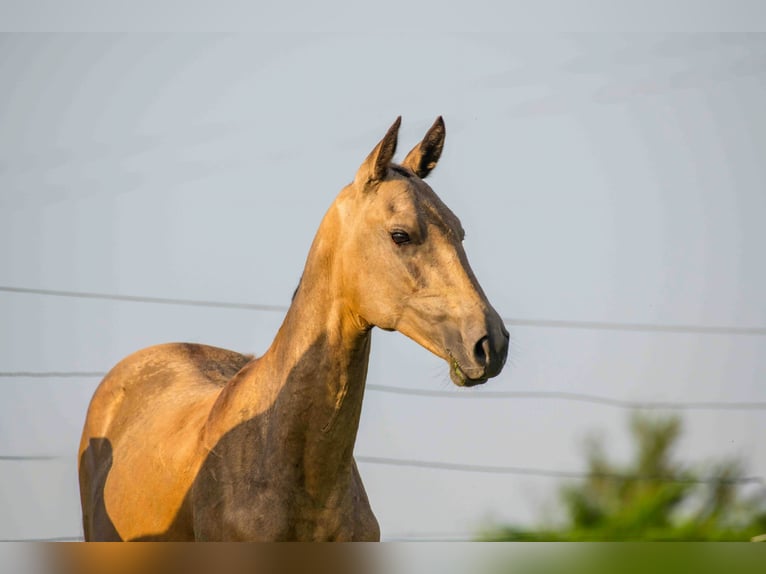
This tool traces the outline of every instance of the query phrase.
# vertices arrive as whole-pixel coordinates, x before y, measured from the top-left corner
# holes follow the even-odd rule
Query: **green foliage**
[[[635,413],[630,420],[630,431],[635,449],[633,460],[624,466],[607,458],[601,437],[591,437],[586,445],[588,476],[580,483],[561,487],[559,497],[566,516],[563,526],[527,530],[510,526],[494,526],[479,537],[483,540],[526,541],[746,541],[766,531],[766,498],[762,486],[756,495],[742,495],[743,465],[736,459],[723,459],[696,469],[676,461],[673,452],[682,433],[681,419],[677,417],[655,417]]]

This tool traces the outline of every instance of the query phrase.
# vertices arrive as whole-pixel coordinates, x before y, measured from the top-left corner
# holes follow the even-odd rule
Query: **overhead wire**
[[[766,410],[766,401],[678,401],[666,400],[660,401],[630,400],[620,399],[593,394],[563,391],[514,391],[456,390],[452,391],[409,388],[370,383],[365,386],[368,391],[429,398],[465,399],[469,400],[506,399],[527,400],[531,399],[552,400],[587,403],[630,410],[676,410],[695,411],[707,410],[730,411],[751,411]],[[99,378],[106,375],[106,371],[1,371],[0,378]]]
[[[503,317],[503,321],[508,325],[553,328],[599,330],[613,330],[633,332],[651,332],[762,336],[766,335],[766,327],[707,326],[702,325],[638,323],[566,320],[532,319]],[[106,300],[215,308],[221,308],[276,312],[286,312],[289,306],[273,304],[261,304],[144,296],[62,290],[57,290],[10,286],[0,286],[0,292],[41,295],[47,296]]]
[[[577,470],[549,469],[519,466],[492,465],[457,463],[441,461],[360,455],[353,455],[358,463],[390,466],[475,473],[491,475],[509,475],[532,476],[565,479],[581,479],[596,478],[619,481],[640,481],[691,484],[755,484],[766,485],[766,478],[759,476],[715,477],[691,478],[628,474],[609,472],[592,472]],[[74,456],[56,455],[34,455],[30,456],[20,455],[0,455],[0,461],[74,461]]]

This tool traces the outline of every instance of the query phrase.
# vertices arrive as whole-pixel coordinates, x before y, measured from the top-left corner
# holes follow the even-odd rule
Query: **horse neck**
[[[358,428],[370,349],[370,331],[344,305],[333,244],[326,236],[332,228],[328,213],[312,245],[298,291],[269,350],[260,358],[238,375],[219,401],[228,414],[229,424],[247,419],[259,437],[264,437],[271,464],[293,465],[300,461],[306,481],[319,488],[341,470],[351,468],[353,448]]]
[[[295,413],[304,422],[309,415],[311,433],[321,429],[321,437],[349,436],[352,444],[356,433],[369,360],[370,342],[369,328],[361,324],[345,307],[332,271],[324,266],[314,266],[310,256],[298,291],[273,343],[263,359],[287,370],[282,390],[295,399],[281,402],[281,415],[288,419]]]

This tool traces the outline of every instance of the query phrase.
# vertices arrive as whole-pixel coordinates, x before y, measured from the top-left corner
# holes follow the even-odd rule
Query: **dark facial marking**
[[[407,262],[406,266],[417,287],[421,289],[426,287],[426,281],[422,274],[419,266],[412,262]]]

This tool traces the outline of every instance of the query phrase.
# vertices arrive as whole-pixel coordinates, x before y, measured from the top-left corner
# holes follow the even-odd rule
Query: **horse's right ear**
[[[367,157],[358,170],[355,178],[355,182],[358,186],[363,187],[369,184],[381,181],[385,176],[395,153],[397,145],[398,132],[401,122],[401,116],[399,116],[392,125],[382,139]]]

